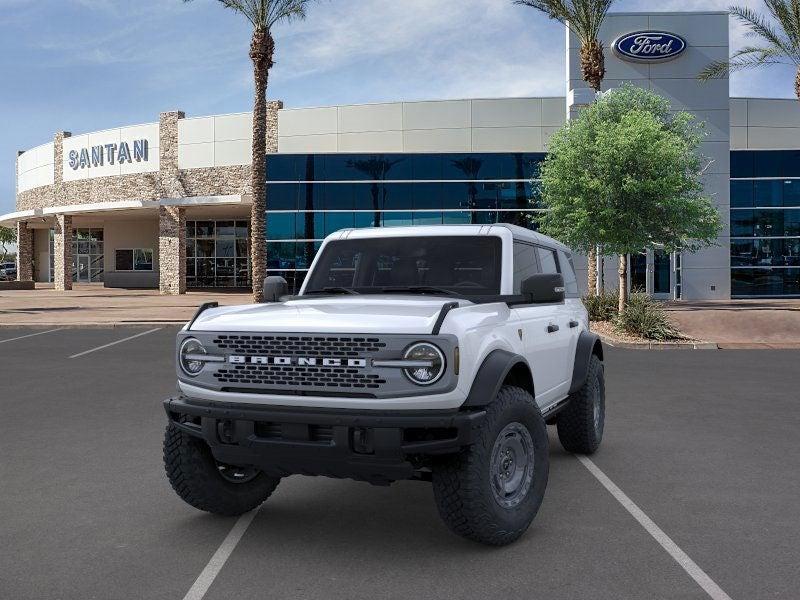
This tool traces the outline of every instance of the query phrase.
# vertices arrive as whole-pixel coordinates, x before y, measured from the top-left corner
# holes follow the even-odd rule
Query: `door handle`
[[[578,327],[579,326],[579,322],[574,320],[571,320],[569,323],[569,327],[572,328]]]
[[[557,332],[560,329],[558,325],[554,324],[549,324],[547,328],[547,332],[549,333],[553,333]]]

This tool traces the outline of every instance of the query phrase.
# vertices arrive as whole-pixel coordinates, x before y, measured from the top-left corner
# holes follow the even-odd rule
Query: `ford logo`
[[[687,46],[686,41],[681,37],[672,33],[652,31],[645,31],[626,34],[615,40],[613,44],[613,50],[617,55],[626,60],[640,62],[654,62],[670,60],[675,58],[684,52]]]

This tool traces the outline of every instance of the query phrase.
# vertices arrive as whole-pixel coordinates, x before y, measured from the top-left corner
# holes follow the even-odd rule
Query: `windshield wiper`
[[[457,297],[464,297],[463,294],[447,289],[434,286],[408,286],[406,287],[384,287],[379,290],[383,293],[401,292],[404,293],[429,294],[439,294]]]
[[[342,287],[325,287],[319,290],[306,291],[303,295],[322,294],[338,294],[357,295],[360,293],[350,288]]]

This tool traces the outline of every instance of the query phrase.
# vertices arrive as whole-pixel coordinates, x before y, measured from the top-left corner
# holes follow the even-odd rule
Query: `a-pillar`
[[[55,290],[62,291],[71,290],[73,286],[73,281],[72,277],[73,269],[73,258],[72,254],[73,246],[73,236],[72,217],[69,215],[56,215],[54,231],[54,278]]]
[[[186,290],[186,221],[184,208],[172,206],[159,206],[159,288],[161,294],[170,295],[184,294]]]
[[[17,222],[17,281],[33,281],[33,258],[34,254],[33,247],[33,230],[27,226],[26,222]]]

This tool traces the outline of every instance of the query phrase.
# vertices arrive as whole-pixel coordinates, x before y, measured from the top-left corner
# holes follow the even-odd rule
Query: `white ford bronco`
[[[283,278],[267,277],[264,304],[222,307],[204,305],[178,335],[176,350],[179,395],[163,402],[169,419],[164,442],[164,460],[169,481],[182,500],[199,509],[223,515],[238,515],[256,508],[272,494],[282,477],[298,474],[350,478],[384,486],[404,478],[432,482],[438,512],[453,532],[493,546],[510,543],[524,533],[540,508],[549,476],[547,424],[554,424],[566,451],[593,454],[602,440],[605,413],[603,349],[597,336],[589,332],[587,313],[580,300],[570,250],[554,240],[514,225],[436,226],[343,230],[325,239],[297,296],[288,296]]]

